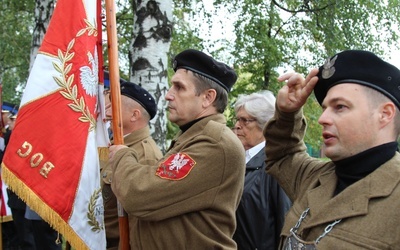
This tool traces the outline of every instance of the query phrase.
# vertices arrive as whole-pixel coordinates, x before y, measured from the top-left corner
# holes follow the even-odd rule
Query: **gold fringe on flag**
[[[4,163],[2,163],[2,175],[3,179],[10,189],[14,192],[33,210],[44,220],[52,227],[62,235],[70,243],[73,248],[81,250],[89,248],[76,233],[67,222],[62,219],[57,213],[46,204],[29,188],[15,175],[10,171]]]

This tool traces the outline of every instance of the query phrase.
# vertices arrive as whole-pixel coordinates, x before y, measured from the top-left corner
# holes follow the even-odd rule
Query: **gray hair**
[[[263,129],[266,123],[274,116],[275,110],[275,103],[276,99],[271,91],[266,90],[264,91],[247,95],[239,95],[234,108],[236,114],[242,108],[251,116],[257,119],[257,123],[260,128]]]
[[[198,96],[204,91],[208,89],[212,89],[216,90],[216,99],[213,104],[214,108],[215,106],[218,113],[223,113],[227,106],[228,102],[228,92],[222,87],[214,81],[197,73],[192,71],[193,75],[196,80],[194,83],[195,83],[196,95]]]

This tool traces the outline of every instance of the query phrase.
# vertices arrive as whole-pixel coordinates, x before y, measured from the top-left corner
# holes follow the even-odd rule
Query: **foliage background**
[[[277,82],[278,75],[287,70],[293,70],[306,74],[311,68],[320,66],[327,57],[346,49],[362,49],[369,50],[387,59],[399,57],[397,45],[399,40],[400,4],[397,0],[374,1],[370,0],[289,0],[285,1],[275,0],[268,1],[254,0],[204,0],[174,1],[173,11],[174,15],[174,24],[171,47],[168,56],[171,62],[174,55],[184,49],[193,48],[206,51],[218,59],[227,62],[237,70],[239,77],[238,81],[230,95],[230,108],[226,112],[229,124],[233,115],[232,108],[237,96],[267,89],[276,94],[282,83]],[[0,81],[3,85],[3,101],[19,103],[29,72],[29,57],[32,44],[32,33],[35,26],[34,14],[35,0],[3,0],[0,8]],[[129,64],[131,57],[129,50],[133,35],[132,30],[136,1],[116,0],[118,12],[117,16],[121,77],[129,78]],[[309,127],[305,140],[311,147],[318,148],[320,144],[320,127],[317,122],[320,112],[319,106],[312,97],[304,108]],[[169,124],[169,135],[173,135],[177,128]],[[168,73],[172,74],[171,66]]]

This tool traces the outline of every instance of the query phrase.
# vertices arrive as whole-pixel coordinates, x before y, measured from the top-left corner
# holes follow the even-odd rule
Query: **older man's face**
[[[168,91],[166,95],[166,99],[168,102],[168,108],[169,112],[168,117],[170,121],[180,126],[201,117],[204,110],[203,104],[204,98],[204,94],[196,95],[196,91],[194,82],[195,80],[193,73],[184,69],[178,69],[172,78],[171,81],[172,86]]]

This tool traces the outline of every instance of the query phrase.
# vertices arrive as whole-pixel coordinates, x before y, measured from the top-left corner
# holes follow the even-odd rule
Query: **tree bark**
[[[34,61],[48,27],[51,18],[53,14],[55,0],[35,0],[35,25],[32,36],[32,45],[31,50],[29,70],[32,68]]]
[[[147,0],[141,1],[134,1],[133,8],[135,15],[133,31],[133,38],[130,51],[130,80],[138,84],[148,90],[154,97],[156,101],[158,109],[157,116],[150,121],[150,127],[153,137],[162,151],[165,152],[166,147],[167,123],[167,119],[165,95],[168,89],[168,53],[171,41],[172,29],[172,14],[173,4],[172,0],[165,0],[161,1]]]

